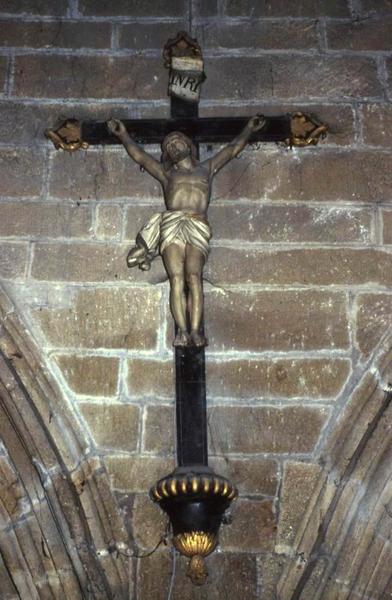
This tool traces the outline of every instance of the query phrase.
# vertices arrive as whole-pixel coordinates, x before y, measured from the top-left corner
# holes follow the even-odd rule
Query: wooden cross
[[[216,545],[219,526],[224,512],[237,493],[235,487],[226,479],[214,473],[208,466],[206,402],[205,357],[204,347],[176,347],[175,352],[177,460],[178,466],[174,472],[160,480],[152,489],[150,495],[167,513],[171,520],[176,548],[192,558],[190,574],[196,584],[205,581],[206,574],[201,557],[210,553]],[[167,134],[174,131],[182,132],[194,142],[198,152],[200,143],[219,144],[230,142],[241,132],[248,121],[248,117],[202,118],[198,117],[198,96],[203,78],[201,50],[197,42],[181,31],[174,39],[168,41],[163,52],[166,64],[170,69],[169,89],[171,93],[170,119],[153,119],[123,120],[125,127],[135,141],[141,144],[161,144]],[[262,130],[253,134],[248,142],[282,142],[288,145],[304,145],[316,144],[319,138],[325,135],[326,127],[300,113],[265,118],[266,123]],[[109,133],[106,123],[70,120],[65,122],[56,130],[48,130],[44,133],[59,148],[72,151],[92,145],[112,145],[120,143],[117,137]],[[198,65],[199,73],[193,76],[188,73],[194,63]],[[175,69],[181,68],[181,60],[185,65],[184,73]],[[196,101],[191,101],[187,96],[194,94]]]

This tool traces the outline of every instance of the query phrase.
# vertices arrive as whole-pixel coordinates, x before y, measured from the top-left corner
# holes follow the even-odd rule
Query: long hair
[[[190,150],[191,158],[196,161],[198,157],[196,147],[190,138],[181,132],[177,131],[174,131],[165,136],[161,146],[162,150],[161,162],[165,171],[169,171],[173,166],[173,162],[169,154],[166,149],[169,142],[174,138],[179,138],[184,141]]]

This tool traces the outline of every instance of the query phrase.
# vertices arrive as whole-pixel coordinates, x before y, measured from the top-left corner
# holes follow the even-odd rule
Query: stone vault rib
[[[0,435],[3,445],[0,449],[0,574],[6,590],[1,600],[53,598],[111,600],[127,598],[129,582],[126,560],[114,550],[128,547],[128,540],[111,491],[107,475],[99,457],[86,452],[87,444],[72,413],[67,408],[55,383],[45,370],[37,348],[4,291],[0,287]]]
[[[390,467],[392,455],[392,393],[383,389],[391,378],[392,334],[388,334],[374,353],[375,358],[356,387],[323,449],[319,462],[324,465],[297,535],[292,555],[278,585],[278,600],[352,600],[360,598],[374,600],[385,598],[392,588],[392,578],[388,569],[392,558],[391,542],[392,538],[392,476]]]

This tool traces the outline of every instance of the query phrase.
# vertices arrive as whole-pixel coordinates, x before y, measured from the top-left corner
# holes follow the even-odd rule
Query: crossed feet
[[[208,342],[206,337],[195,330],[191,330],[190,334],[187,331],[179,329],[177,333],[173,342],[173,346],[178,347],[191,347],[189,346],[198,347],[204,347],[208,345]]]

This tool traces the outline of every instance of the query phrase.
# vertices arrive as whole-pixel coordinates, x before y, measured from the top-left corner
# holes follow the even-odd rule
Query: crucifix
[[[237,494],[235,486],[227,479],[213,472],[208,465],[205,366],[205,348],[207,341],[204,331],[202,273],[208,255],[211,233],[207,218],[213,176],[240,153],[249,142],[281,142],[291,146],[315,145],[326,133],[326,127],[315,119],[299,113],[270,117],[198,118],[198,103],[202,84],[205,77],[201,49],[197,41],[183,31],[169,40],[164,49],[165,66],[169,69],[169,93],[171,100],[170,119],[110,120],[106,123],[66,121],[55,130],[46,130],[46,135],[59,148],[71,151],[97,144],[123,144],[130,157],[161,184],[167,210],[153,214],[139,232],[127,258],[128,266],[148,270],[151,262],[160,253],[170,281],[170,305],[175,324],[174,350],[175,354],[177,466],[174,472],[162,478],[151,488],[150,495],[170,517],[175,548],[190,559],[188,574],[195,584],[202,584],[207,576],[204,558],[214,550],[218,542],[218,532],[225,512]],[[199,143],[226,145],[208,160],[199,161]],[[162,155],[160,163],[140,146],[161,143]]]

